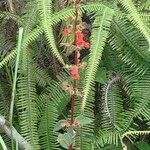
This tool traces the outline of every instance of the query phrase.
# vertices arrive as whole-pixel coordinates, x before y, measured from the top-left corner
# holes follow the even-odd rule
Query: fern
[[[18,93],[19,99],[17,104],[19,113],[21,130],[22,135],[29,141],[34,150],[35,149],[40,149],[38,141],[37,126],[37,114],[36,99],[36,95],[35,82],[33,77],[32,79],[31,65],[29,51],[25,49],[23,52],[23,54],[24,60],[25,60],[23,65],[25,66],[24,69],[25,69],[24,72],[25,74],[21,77],[20,78],[18,84]]]
[[[58,133],[54,132],[54,127],[57,121],[58,121],[58,117],[62,114],[70,100],[68,96],[62,87],[62,84],[63,82],[68,80],[68,75],[65,73],[63,73],[58,76],[58,81],[56,81],[52,80],[51,83],[43,92],[39,97],[37,104],[38,105],[40,122],[39,126],[38,131],[39,132],[40,144],[43,149],[58,149],[57,137]]]
[[[24,39],[23,38],[22,49],[26,49],[30,43],[36,39],[41,33],[42,29],[41,31],[41,28],[38,27],[36,28],[31,32],[29,36],[26,36],[24,33],[24,37],[28,37]],[[0,63],[0,68],[1,68],[5,65],[16,56],[16,48],[10,52]]]
[[[118,36],[122,35],[121,39],[120,40],[122,39],[126,41],[129,46],[140,55],[140,57],[144,59],[145,61],[149,61],[148,59],[149,53],[147,51],[147,47],[146,43],[145,43],[143,38],[139,33],[134,27],[129,25],[128,20],[127,21],[124,17],[123,19],[118,19],[117,21],[113,21],[114,27],[113,29],[116,29],[116,33],[117,32],[119,32]],[[140,46],[140,44],[142,40],[142,44]],[[113,36],[117,36],[117,33],[116,34]],[[125,42],[122,43],[125,45]]]
[[[45,108],[42,116],[40,121],[39,130],[38,128],[39,132],[40,144],[42,148],[43,149],[47,150],[52,149],[57,149],[58,147],[57,143],[56,145],[57,138],[57,134],[53,131],[58,117],[58,113],[56,107],[55,107],[53,102],[50,102],[47,98],[46,102],[47,102],[46,108]]]
[[[89,93],[89,96],[87,100],[87,104],[85,108],[84,109],[84,116],[85,116],[91,119],[92,121],[93,119],[93,122],[87,125],[85,125],[81,128],[79,129],[78,134],[76,138],[76,147],[81,149],[82,150],[91,150],[91,146],[95,144],[93,143],[94,135],[94,109],[93,111],[94,107],[94,97],[93,99],[94,95],[94,92],[93,87],[92,89]],[[75,104],[76,111],[75,115],[77,116],[80,115],[80,111],[79,111],[81,107],[81,101],[79,96],[76,100],[76,106]]]
[[[149,44],[149,52],[150,50],[150,40],[149,31],[148,29],[142,21],[141,18],[140,18],[136,8],[131,0],[118,0],[121,4],[130,14],[129,19],[141,32],[145,37],[147,40]]]
[[[40,16],[42,24],[46,37],[46,38],[51,49],[53,53],[64,66],[64,62],[58,50],[56,45],[54,36],[52,26],[52,1],[50,0],[51,1],[47,0],[37,0],[39,11]]]
[[[120,130],[121,128],[120,123],[122,117],[124,117],[120,114],[123,112],[123,101],[121,97],[121,91],[118,86],[121,81],[121,78],[118,74],[118,76],[111,78],[111,80],[104,86],[103,91],[104,96],[101,98],[103,99],[102,106],[103,107],[102,110],[103,115],[102,116],[102,127],[106,130],[114,129]],[[116,84],[118,81],[118,85]]]
[[[111,20],[113,16],[113,11],[111,9],[105,8],[103,11],[102,16],[96,16],[94,26],[93,24],[92,37],[91,44],[92,42],[90,57],[88,62],[87,71],[86,69],[85,84],[83,94],[83,98],[82,102],[81,111],[84,112],[84,108],[86,104],[86,102],[90,88],[93,82],[95,74],[96,73],[99,62],[100,58],[101,59],[103,48],[104,50],[105,43],[109,32],[109,28],[111,23]]]
[[[11,19],[15,21],[17,23],[19,24],[17,25],[22,25],[22,21],[20,17],[9,12],[2,11],[2,13],[0,10],[0,18],[4,20],[8,20]]]

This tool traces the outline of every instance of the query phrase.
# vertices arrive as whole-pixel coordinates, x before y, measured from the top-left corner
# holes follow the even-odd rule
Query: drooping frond
[[[125,46],[126,42],[131,48],[132,49],[139,54],[141,58],[145,59],[145,61],[149,61],[149,53],[147,52],[147,48],[148,48],[147,44],[144,40],[140,33],[136,30],[137,29],[133,27],[135,26],[131,26],[126,18],[119,18],[115,20],[113,20],[113,30],[114,30],[112,34],[115,36],[112,37],[117,38],[118,42],[117,41],[117,45],[119,41],[120,43],[121,48],[123,46]],[[116,44],[114,43],[113,43],[114,45]],[[120,41],[119,39],[120,37]],[[115,40],[114,42],[116,42]],[[115,34],[114,33],[115,31]],[[115,37],[116,36],[118,37]]]
[[[149,52],[150,50],[150,33],[149,29],[145,25],[141,19],[137,10],[132,1],[133,0],[118,0],[123,7],[128,11],[130,15],[128,17],[131,22],[138,28],[145,37],[147,39],[149,46]]]
[[[121,89],[119,88],[119,84],[121,81],[122,80],[120,76],[118,75],[109,80],[107,84],[104,86],[103,91],[103,95],[102,100],[103,98],[102,107],[102,122],[101,120],[102,126],[105,130],[116,129],[120,130],[121,128],[120,123],[120,119],[122,118],[121,114],[123,111],[123,101],[121,95]]]
[[[86,104],[86,102],[88,95],[89,92],[95,76],[99,62],[99,61],[101,58],[102,54],[105,44],[107,37],[108,37],[109,29],[114,12],[110,9],[109,8],[105,8],[102,13],[97,16],[96,15],[95,21],[93,26],[92,35],[92,39],[91,41],[92,45],[91,46],[91,50],[89,59],[87,69],[86,68],[85,82],[83,94],[83,98],[82,102],[81,111],[84,112],[84,108]]]
[[[42,27],[43,25],[43,30],[44,30],[47,41],[50,48],[53,53],[62,64],[64,65],[64,62],[61,55],[60,56],[60,52],[59,52],[55,42],[55,39],[52,26],[52,0],[37,0],[38,7],[41,21]]]
[[[28,37],[25,33],[24,36],[25,38],[23,40],[22,49],[26,49],[29,45],[31,43],[41,34],[42,29],[39,27],[35,28],[32,32],[31,30],[30,34],[28,34]],[[14,58],[16,55],[16,48],[10,52],[0,63],[0,68],[1,68]]]
[[[0,68],[1,68],[5,65],[16,56],[16,49],[15,49],[9,53],[0,63]]]
[[[146,73],[146,74],[139,76],[133,74],[126,77],[126,83],[125,90],[126,90],[128,95],[130,95],[130,101],[131,99],[133,103],[134,101],[134,105],[132,109],[131,107],[128,112],[127,110],[125,114],[124,113],[125,119],[124,117],[126,123],[124,123],[124,130],[128,129],[132,123],[133,119],[137,117],[140,117],[141,114],[145,119],[149,120],[150,118],[150,113],[149,104],[150,106],[149,99],[150,88],[149,77],[149,72]]]

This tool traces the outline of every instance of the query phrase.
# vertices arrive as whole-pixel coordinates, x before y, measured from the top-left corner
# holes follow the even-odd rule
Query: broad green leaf
[[[93,120],[89,118],[82,115],[78,115],[80,116],[76,117],[76,121],[81,125],[83,125],[90,124],[92,121]]]
[[[58,141],[63,148],[68,149],[68,148],[73,142],[73,140],[71,136],[69,135],[71,134],[65,133],[63,134],[59,134],[58,137]]]
[[[57,122],[54,128],[54,131],[58,131],[64,127],[65,127],[66,121],[67,120],[59,120],[61,121]]]

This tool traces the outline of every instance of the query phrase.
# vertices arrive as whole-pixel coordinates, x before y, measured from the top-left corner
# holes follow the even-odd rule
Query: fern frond
[[[133,119],[133,118],[137,117],[141,115],[147,119],[148,121],[150,118],[149,100],[150,89],[149,76],[149,72],[148,72],[145,74],[140,76],[132,74],[133,75],[126,76],[126,81],[125,90],[126,90],[128,95],[130,95],[130,101],[131,99],[133,103],[134,101],[134,107],[129,109],[130,110],[125,113],[124,112],[125,119],[124,117],[126,123],[124,123],[124,128],[123,126],[124,131],[126,131],[132,123]]]
[[[22,48],[22,49],[26,49],[30,43],[34,41],[42,32],[42,29],[39,27],[35,28],[33,31],[32,30],[28,36],[24,34],[25,39],[23,39]],[[0,68],[1,68],[14,58],[16,55],[16,48],[10,52],[0,63]]]
[[[95,93],[93,88],[91,88],[91,92],[90,90],[89,95],[87,99],[87,103],[85,104],[87,104],[84,109],[84,116],[90,118],[93,122],[87,125],[85,125],[81,128],[79,129],[78,134],[76,138],[76,145],[75,143],[76,147],[77,147],[83,150],[91,150],[91,145],[93,145],[94,133],[94,103],[93,105],[94,101],[94,95]],[[76,98],[75,103],[75,116],[81,115],[80,114],[81,112],[79,111],[81,107],[81,98],[80,96]],[[83,86],[83,84],[82,82],[80,86],[79,84],[79,89],[82,84]]]
[[[123,47],[126,43],[125,44],[125,40],[129,46],[140,55],[140,57],[144,59],[144,60],[149,62],[149,59],[148,59],[150,55],[149,54],[147,51],[147,45],[144,41],[143,37],[141,35],[134,27],[129,24],[127,19],[123,18],[122,19],[118,19],[113,21],[113,30],[115,30],[116,31],[114,35],[115,36],[119,37],[118,38],[119,41],[122,40]],[[141,43],[140,41],[142,41],[142,45]],[[122,39],[119,40],[119,38],[120,38]]]
[[[128,136],[131,135],[129,136],[136,135],[146,135],[150,134],[150,131],[130,131],[126,132],[121,136],[123,140],[123,138]]]
[[[48,93],[49,91],[49,96],[51,100],[52,100],[55,105],[56,108],[59,115],[64,111],[66,105],[69,103],[70,99],[68,92],[66,91],[65,90],[63,86],[63,82],[66,81],[69,83],[71,79],[70,77],[71,76],[65,73],[61,73],[58,77],[58,81],[52,81],[50,86],[48,87],[47,88]]]
[[[39,86],[45,87],[46,85],[50,85],[51,84],[51,80],[52,80],[50,76],[46,71],[39,67],[35,64],[33,64],[33,70],[34,70],[33,74],[34,78],[35,76],[36,82],[38,85]]]
[[[148,29],[143,22],[140,17],[140,15],[139,15],[137,10],[132,1],[133,0],[118,0],[123,7],[129,12],[130,16],[128,17],[131,22],[138,28],[145,37],[147,39],[149,46],[149,52],[150,50],[150,33]]]
[[[39,134],[41,147],[45,149],[58,149],[57,137],[57,133],[54,132],[54,127],[56,123],[58,120],[58,118],[62,113],[65,109],[70,100],[69,96],[66,93],[62,87],[62,83],[68,79],[68,76],[65,72],[64,74],[60,74],[57,81],[52,80],[51,83],[46,89],[39,97],[38,102],[39,116],[41,119],[40,118],[39,130],[38,128]]]
[[[84,112],[84,108],[86,104],[86,102],[88,95],[89,92],[92,84],[94,80],[94,77],[96,73],[99,62],[101,58],[102,54],[105,44],[107,37],[108,37],[109,29],[113,15],[114,15],[114,13],[111,9],[105,8],[100,16],[96,16],[95,21],[93,27],[92,33],[92,37],[91,44],[92,42],[90,56],[88,63],[87,70],[86,68],[85,82],[83,94],[83,98],[82,102],[81,111]]]
[[[23,50],[24,67],[21,67],[20,69],[24,68],[25,69],[21,72],[24,73],[20,78],[18,82],[18,95],[19,99],[17,104],[19,113],[20,122],[21,132],[22,134],[32,146],[32,149],[40,149],[39,144],[37,129],[37,114],[36,97],[35,80],[34,80],[32,71],[31,70],[31,59],[29,53],[30,52],[26,49]]]
[[[22,46],[23,50],[25,48],[28,48],[26,47],[39,37],[40,33],[41,35],[43,31],[41,27],[38,26],[32,30],[29,34],[25,35],[24,36],[24,40]]]
[[[62,10],[60,10],[60,11],[53,14],[52,17],[52,24],[54,25],[58,23],[62,20],[65,20],[71,16],[73,16],[74,12],[75,14],[75,9],[73,8],[66,8]],[[99,3],[89,3],[86,5],[81,5],[79,11],[83,13],[86,11],[87,12],[99,12],[108,7]]]
[[[69,17],[74,15],[75,11],[75,9],[71,8],[66,8],[62,10],[53,14],[52,17],[52,24],[54,25],[60,22],[61,20],[65,20],[69,18]]]
[[[47,99],[46,98],[46,103],[47,103],[46,107],[43,113],[42,112],[42,116],[40,122],[38,131],[39,131],[40,144],[42,148],[43,149],[47,150],[51,149],[55,149],[57,150],[58,148],[57,139],[57,135],[54,131],[54,127],[57,121],[58,117],[58,113],[56,107],[55,107],[53,102],[51,100],[51,102]]]
[[[111,144],[118,146],[119,145],[119,141],[121,134],[118,130],[111,130],[107,131],[105,130],[101,130],[99,131],[98,142],[101,147],[103,147],[108,144],[112,145]]]
[[[1,68],[5,65],[16,56],[16,49],[12,50],[0,63],[0,68]]]
[[[103,91],[103,95],[105,95],[101,98],[103,99],[102,106],[103,107],[102,114],[103,112],[102,119],[102,128],[104,128],[106,130],[114,129],[120,130],[121,128],[120,124],[122,116],[121,114],[123,111],[123,101],[121,95],[121,91],[118,86],[121,81],[122,83],[122,78],[118,75],[109,80],[107,84],[104,86]],[[117,84],[118,82],[118,85]]]
[[[50,45],[51,50],[58,60],[64,65],[64,62],[62,56],[61,57],[60,53],[57,48],[55,41],[55,39],[52,26],[52,0],[37,0],[38,7],[41,21],[43,28],[43,29],[45,33],[46,38],[48,42],[49,47]]]
[[[18,25],[22,25],[22,21],[20,17],[9,12],[1,11],[0,12],[0,18],[3,19],[8,19],[6,20],[11,19],[18,23]]]

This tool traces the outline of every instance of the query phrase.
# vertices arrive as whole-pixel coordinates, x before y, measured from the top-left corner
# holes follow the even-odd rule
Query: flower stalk
[[[73,81],[73,95],[71,95],[71,125],[73,125],[74,121],[74,117],[75,103],[75,98],[76,94],[77,84],[78,77],[77,78],[74,78]],[[75,14],[74,27],[73,31],[74,35],[74,43],[72,43],[76,46],[76,37],[77,39],[76,34],[77,28],[78,14],[78,9],[77,5],[79,2],[79,0],[75,0]],[[78,48],[76,47],[74,53],[74,64],[77,69],[78,69]],[[69,150],[72,150],[73,148],[72,143],[69,147]],[[77,71],[77,76],[78,76],[78,72]]]

